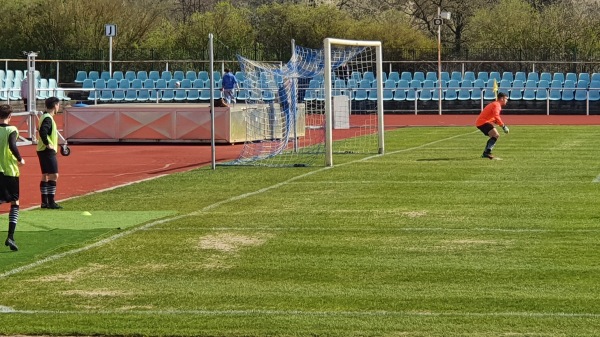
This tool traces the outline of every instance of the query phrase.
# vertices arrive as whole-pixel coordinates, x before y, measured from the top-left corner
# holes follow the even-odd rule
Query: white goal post
[[[326,131],[325,139],[326,149],[326,166],[333,166],[333,139],[332,88],[333,88],[332,77],[327,75],[332,73],[332,46],[374,47],[376,52],[375,68],[376,86],[378,94],[377,97],[377,115],[378,137],[378,154],[384,154],[384,125],[383,96],[382,98],[383,88],[382,47],[380,41],[370,41],[350,40],[331,38],[324,38],[324,54],[325,58],[324,71],[324,79],[325,109]]]

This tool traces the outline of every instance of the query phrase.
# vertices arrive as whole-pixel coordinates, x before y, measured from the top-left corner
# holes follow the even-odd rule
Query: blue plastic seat
[[[549,84],[552,80],[552,74],[548,72],[542,72],[540,75],[540,77],[538,83],[539,85],[539,81],[544,80],[548,82]]]
[[[429,80],[434,82],[437,81],[437,74],[436,72],[428,71],[425,75],[425,80]]]
[[[594,80],[590,82],[588,96],[589,101],[596,101],[600,100],[600,80]]]
[[[367,100],[369,95],[369,91],[371,90],[371,83],[368,79],[364,79],[359,82],[358,81],[358,86],[359,87],[354,90],[354,100],[356,101],[360,101]]]
[[[141,80],[142,82],[147,80],[148,78],[148,72],[143,70],[144,71],[138,71],[136,75],[136,78]]]
[[[475,81],[476,79],[475,73],[472,71],[466,71],[463,76],[463,80],[467,80],[471,81],[471,83]]]
[[[491,78],[487,81],[484,93],[484,100],[495,100],[496,98],[496,94],[497,94],[494,90],[494,85],[496,84],[497,86],[497,80],[496,82],[495,78]]]
[[[123,78],[122,79],[118,81],[118,89],[113,91],[113,96],[112,100],[115,101],[125,101],[126,94],[126,90],[130,88],[130,84],[128,80],[127,80]]]
[[[460,81],[455,79],[453,79],[448,82],[447,87],[447,88],[444,95],[444,99],[449,101],[458,99],[458,92],[460,89]]]
[[[539,101],[546,100],[549,98],[549,93],[550,81],[544,79],[543,81],[542,79],[537,83],[536,95],[535,99]]]
[[[484,81],[484,83],[488,81],[489,79],[489,73],[486,71],[479,71],[477,75],[477,79],[480,79]]]
[[[496,71],[493,71],[489,73],[489,80],[496,80],[497,84],[498,83],[500,82],[502,78],[500,73]]]
[[[130,83],[134,80],[136,79],[136,75],[134,71],[126,71],[124,77],[126,79],[130,81]]]
[[[535,100],[536,98],[536,94],[538,83],[535,79],[530,79],[526,81],[525,86],[522,97],[523,100]]]
[[[562,91],[561,100],[566,101],[570,101],[574,100],[576,86],[576,82],[572,81],[574,80],[567,79],[568,76],[566,76]]]
[[[578,79],[577,74],[572,72],[567,72],[565,76],[565,83],[568,80],[574,82],[572,83],[577,83]],[[564,87],[564,82],[563,85]]]
[[[161,76],[160,78],[164,80],[168,83],[172,78],[172,74],[171,71],[168,71],[166,70],[161,72]]]
[[[77,71],[76,77],[74,82],[77,83],[83,83],[84,80],[87,79],[87,72],[83,70],[78,70],[80,71]],[[3,76],[4,75],[4,71],[2,71]],[[2,79],[4,79],[3,77]]]
[[[470,80],[464,79],[466,80],[461,81],[457,99],[460,100],[470,100],[471,98],[471,93],[473,85],[471,80]]]
[[[519,79],[519,80],[515,79],[512,84],[509,90],[509,99],[512,100],[519,100],[523,99],[523,93],[525,86],[524,82],[523,81]],[[506,92],[505,90],[500,89],[501,92]],[[502,80],[501,82],[501,87],[502,89]]]
[[[185,76],[184,72],[180,70],[177,70],[173,72],[173,79],[176,79],[178,81],[182,81],[185,77]]]
[[[396,84],[399,80],[400,82],[400,74],[396,71],[391,71],[388,75],[388,80],[393,80]]]
[[[148,79],[150,79],[154,81],[155,82],[159,80],[160,79],[160,75],[159,71],[153,70],[148,73]]]
[[[415,71],[413,74],[413,80],[417,80],[421,82],[423,82],[425,79],[425,73],[421,71]]]
[[[527,81],[532,80],[537,84],[538,81],[539,83],[540,78],[538,73],[536,72],[529,72],[527,75]]]
[[[441,80],[437,80],[434,85],[434,88],[432,92],[432,100],[435,101],[439,101],[441,96],[442,101],[443,99],[444,101],[444,94],[446,90],[447,84],[446,86],[446,81]],[[440,95],[440,86],[442,90]]]
[[[111,79],[111,73],[107,71],[102,71],[100,74],[100,78],[104,80],[106,81],[104,82],[109,82],[107,81]]]
[[[365,71],[364,73],[363,71],[363,75],[362,79],[365,79],[370,81],[371,82],[375,81],[375,76],[373,72],[371,71]]]
[[[591,82],[596,81],[600,81],[600,73],[596,72],[595,72],[591,74],[590,83],[591,85]]]
[[[553,75],[553,79],[551,80],[557,80],[561,83],[561,87],[562,86],[565,80],[565,76],[564,73],[560,72],[555,72]]]
[[[434,81],[430,80],[424,80],[422,83],[421,90],[418,99],[421,101],[427,101],[432,100],[433,94],[434,85]]]
[[[473,83],[473,87],[471,91],[471,100],[480,100],[482,99],[486,81],[483,81],[485,80],[477,78]]]
[[[98,71],[90,71],[88,72],[88,76],[87,78],[92,80],[94,82],[100,78],[100,75]]]
[[[459,71],[452,71],[450,76],[450,80],[456,80],[460,83],[461,82],[463,78],[462,77],[462,73]]]
[[[112,75],[112,78],[118,81],[122,81],[120,80],[124,79],[124,73],[121,71],[114,71]]]
[[[394,96],[393,100],[396,101],[405,101],[407,96],[407,91],[409,88],[409,81],[400,79],[397,83],[396,88],[394,92]]]
[[[500,81],[500,82],[504,81],[502,80],[507,81],[512,84],[512,82],[514,79],[514,74],[512,72],[506,71],[502,73],[502,77]]]
[[[575,94],[573,98],[577,101],[583,101],[587,100],[588,88],[588,81],[584,79],[581,79],[577,81]]]
[[[562,83],[559,79],[555,79],[551,82],[549,92],[548,99],[553,101],[557,100],[561,100],[562,94]]]
[[[405,81],[409,82],[413,79],[412,77],[412,73],[407,71],[403,71],[402,73],[401,71],[400,78],[402,80],[407,80]]]
[[[527,79],[527,74],[525,72],[519,71],[514,74],[514,76],[513,83],[516,80],[523,81],[521,82],[525,83]]]

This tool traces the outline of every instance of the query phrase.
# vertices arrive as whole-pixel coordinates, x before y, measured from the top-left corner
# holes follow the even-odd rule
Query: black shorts
[[[0,200],[7,202],[18,201],[20,192],[19,186],[19,177],[6,176],[0,172]]]
[[[37,152],[38,157],[42,174],[54,174],[58,173],[58,164],[56,156],[56,151],[48,149]]]
[[[486,123],[484,124],[476,127],[484,134],[484,135],[489,136],[489,132],[493,129],[494,129],[494,125],[490,123]]]

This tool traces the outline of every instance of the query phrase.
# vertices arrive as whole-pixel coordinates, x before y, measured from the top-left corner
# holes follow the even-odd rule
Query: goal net
[[[245,116],[246,138],[243,149],[236,160],[225,164],[281,166],[333,165],[333,154],[352,154],[383,153],[383,82],[381,60],[381,42],[331,39],[324,39],[324,49],[313,49],[295,46],[291,60],[284,65],[253,61],[238,55],[241,71],[238,75],[239,89],[236,96]]]

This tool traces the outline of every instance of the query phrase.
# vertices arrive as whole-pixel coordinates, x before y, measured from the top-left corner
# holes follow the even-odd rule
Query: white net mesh
[[[333,153],[377,153],[378,147],[377,98],[380,94],[377,89],[375,48],[360,46],[337,45],[332,46],[330,55],[325,55],[322,49],[318,50],[300,47],[295,47],[295,54],[289,62],[283,65],[254,61],[238,56],[242,71],[237,75],[240,88],[237,93],[238,106],[242,106],[246,123],[246,142],[238,158],[234,161],[226,164],[235,164],[279,166],[303,166],[324,163],[326,136],[324,64],[327,56],[331,59],[332,78],[331,98],[333,102]]]

